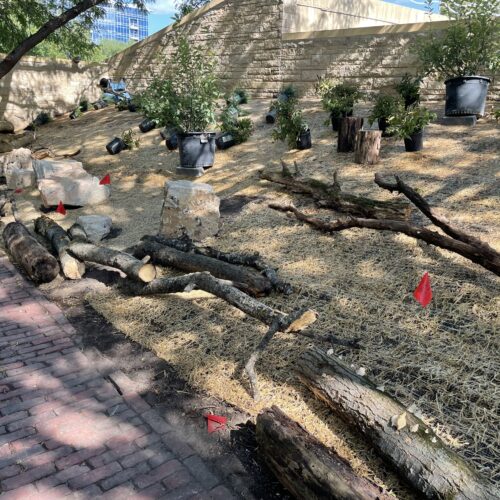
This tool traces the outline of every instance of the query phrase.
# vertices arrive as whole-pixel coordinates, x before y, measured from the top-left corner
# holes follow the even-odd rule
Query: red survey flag
[[[19,194],[23,192],[23,189],[19,188],[18,187],[15,191],[16,194]]]
[[[423,277],[418,286],[415,290],[413,294],[414,297],[424,308],[428,306],[432,300],[433,294],[431,286],[430,279],[428,272],[426,272]]]
[[[66,215],[66,210],[62,201],[59,201],[59,203],[57,207],[56,212],[62,214],[62,215]]]
[[[207,422],[208,432],[211,433],[216,432],[220,430],[224,430],[227,422],[227,418],[226,417],[210,414],[205,415],[206,419],[207,417]]]
[[[107,174],[100,180],[99,184],[102,185],[107,185],[111,184],[110,176],[111,175]]]

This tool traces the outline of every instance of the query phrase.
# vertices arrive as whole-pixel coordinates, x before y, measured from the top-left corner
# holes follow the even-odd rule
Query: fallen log
[[[24,225],[19,222],[13,222],[4,227],[3,236],[7,250],[12,256],[17,263],[21,265],[31,279],[37,283],[47,283],[53,281],[59,273],[60,267],[55,257],[35,239]]]
[[[434,432],[421,420],[408,411],[401,403],[379,390],[367,379],[356,374],[348,365],[316,348],[312,348],[301,357],[297,365],[300,380],[320,399],[324,401],[333,411],[365,436],[375,448],[413,487],[427,498],[452,498],[456,500],[492,500],[499,497],[493,485],[480,475],[460,457],[446,446]]]
[[[289,295],[293,292],[292,285],[279,279],[276,270],[266,263],[258,252],[252,254],[232,252],[224,252],[209,246],[198,247],[188,236],[177,239],[172,239],[159,235],[153,236],[145,236],[140,240],[145,241],[151,240],[156,242],[176,249],[183,252],[194,253],[215,259],[238,266],[250,267],[260,271],[261,274],[269,280],[273,288],[279,292]]]
[[[329,499],[352,500],[387,500],[391,497],[380,488],[366,479],[359,477],[348,463],[341,458],[335,451],[326,447],[297,423],[289,418],[278,407],[274,406],[270,409],[266,409],[257,416],[256,427],[256,435],[259,451],[276,477],[289,492],[299,500],[305,499],[312,500]]]
[[[334,180],[332,184],[312,178],[302,176],[298,170],[294,175],[283,161],[282,164],[282,173],[261,171],[259,178],[285,186],[289,191],[310,195],[321,207],[329,208],[356,216],[369,218],[407,220],[411,212],[411,208],[408,203],[397,201],[380,201],[343,192],[336,171],[334,175]]]
[[[128,277],[138,281],[148,283],[154,280],[156,276],[156,271],[155,266],[137,259],[131,255],[120,251],[101,246],[97,246],[89,243],[72,243],[68,249],[69,253],[79,260],[92,262],[103,265],[116,268],[125,273]]]
[[[355,146],[355,162],[359,164],[364,164],[373,165],[379,162],[382,132],[378,130],[360,130],[357,135]]]
[[[35,220],[35,231],[39,234],[47,239],[58,256],[63,273],[67,278],[72,280],[81,279],[85,272],[85,264],[72,256],[68,252],[71,242],[65,230],[54,221],[46,216],[42,216]]]
[[[390,220],[369,219],[349,217],[328,221],[309,216],[292,205],[283,205],[272,203],[268,207],[280,211],[293,213],[297,219],[310,225],[321,231],[328,233],[337,232],[353,228],[362,228],[402,233],[435,246],[458,254],[500,276],[500,254],[492,249],[487,251],[482,247],[474,246],[420,226],[415,226],[402,221]]]
[[[207,272],[200,272],[172,278],[159,278],[144,286],[128,283],[128,287],[137,295],[148,295],[185,292],[196,288],[207,292],[224,300],[248,315],[257,319],[270,327],[268,331],[250,357],[245,366],[245,370],[250,380],[251,394],[257,401],[260,397],[255,369],[255,364],[260,354],[278,331],[285,332],[302,332],[317,320],[317,312],[306,309],[301,309],[288,314],[275,310],[243,292],[237,288],[238,284],[216,278]]]
[[[207,271],[215,277],[236,283],[236,286],[245,292],[254,296],[261,296],[269,294],[272,290],[270,281],[255,271],[221,261],[213,258],[191,253],[187,253],[159,243],[150,239],[146,239],[136,246],[132,254],[138,258],[142,258],[147,255],[150,255],[153,263],[159,265],[176,268],[188,272],[202,272]]]

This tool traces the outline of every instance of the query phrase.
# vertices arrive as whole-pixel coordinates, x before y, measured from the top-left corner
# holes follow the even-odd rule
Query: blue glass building
[[[97,43],[104,39],[115,40],[123,42],[136,42],[148,36],[148,16],[146,12],[139,11],[136,7],[128,6],[122,9],[117,9],[112,6],[104,6],[105,16],[97,20],[92,31],[92,42]]]

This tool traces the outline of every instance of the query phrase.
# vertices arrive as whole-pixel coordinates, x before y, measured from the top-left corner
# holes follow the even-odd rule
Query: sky
[[[174,13],[174,0],[156,0],[156,2],[148,7],[150,11],[149,18],[149,33],[150,35],[162,29],[172,23],[172,17]],[[383,0],[385,1],[396,4],[425,10],[425,0]],[[437,6],[438,1],[436,0],[435,2]]]

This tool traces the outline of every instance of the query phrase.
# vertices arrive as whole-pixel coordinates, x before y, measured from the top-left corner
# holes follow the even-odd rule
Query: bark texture
[[[363,118],[357,117],[341,117],[340,127],[338,135],[338,147],[337,149],[339,153],[353,152],[355,147],[357,133],[362,129],[363,125]]]
[[[220,260],[193,253],[187,253],[159,243],[151,239],[147,239],[139,244],[134,250],[133,254],[140,259],[147,255],[151,256],[153,263],[168,267],[173,267],[190,273],[207,271],[215,277],[233,282],[236,287],[253,296],[261,296],[269,294],[272,290],[270,281],[255,271],[224,262]]]
[[[117,268],[126,274],[128,277],[137,281],[148,283],[154,280],[156,276],[156,268],[151,264],[145,263],[129,254],[108,248],[87,243],[72,243],[68,250],[73,256],[82,261],[88,261],[111,267]]]
[[[312,348],[301,357],[297,367],[301,381],[320,399],[324,401],[333,411],[364,435],[381,455],[418,491],[427,498],[438,498],[460,500],[491,500],[499,498],[494,486],[481,476],[460,457],[444,445],[438,436],[418,418],[406,410],[402,404],[388,395],[376,389],[375,385],[367,379],[356,374],[348,365],[316,348]]]
[[[295,173],[291,172],[287,165],[283,161],[281,173],[261,171],[259,176],[265,180],[285,186],[289,191],[306,194],[310,196],[317,201],[319,206],[329,208],[355,216],[368,218],[406,220],[410,217],[411,206],[406,202],[394,201],[380,201],[343,192],[337,174],[334,172],[334,180],[332,184],[312,178],[304,177],[296,167]]]
[[[22,223],[18,222],[13,222],[4,227],[3,236],[7,250],[33,281],[39,283],[46,283],[50,282],[56,278],[59,272],[60,268],[56,258],[52,255],[36,240]]]
[[[81,279],[85,272],[85,264],[72,256],[68,252],[71,242],[65,230],[49,217],[42,216],[35,220],[35,231],[49,241],[54,251],[58,254],[61,267],[64,275],[69,279]]]
[[[361,130],[357,133],[355,148],[355,162],[359,164],[364,164],[373,165],[379,162],[382,132],[378,130]]]
[[[348,500],[388,500],[390,497],[378,487],[369,481],[356,475],[351,466],[332,450],[327,448],[298,424],[285,415],[278,407],[274,406],[270,409],[266,409],[257,417],[256,434],[259,451],[277,478],[282,484],[296,499],[321,500],[335,499]]]

